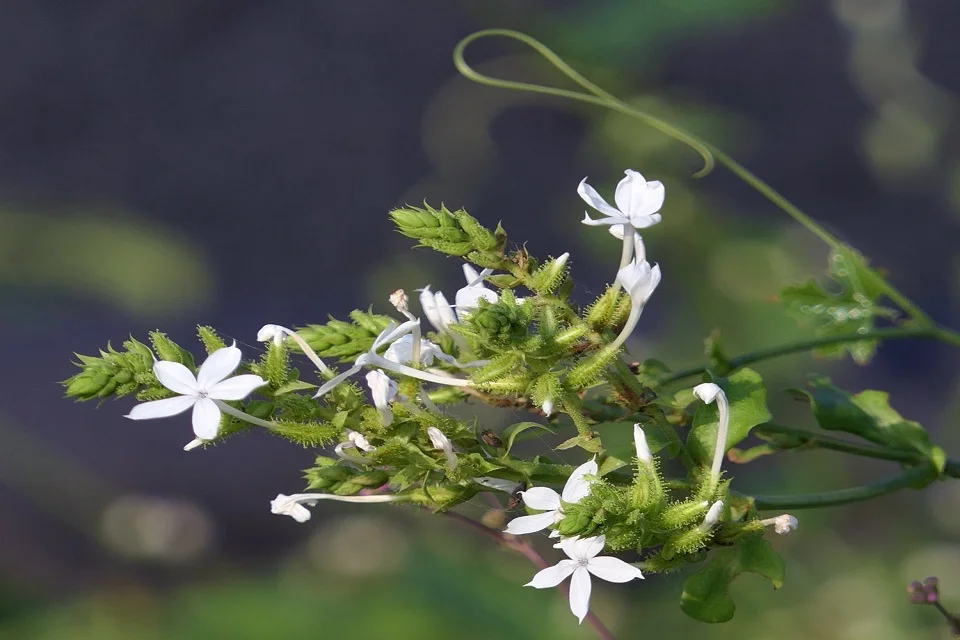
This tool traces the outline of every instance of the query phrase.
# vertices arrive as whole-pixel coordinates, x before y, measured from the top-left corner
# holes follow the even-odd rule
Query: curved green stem
[[[716,162],[720,163],[833,249],[845,248],[844,243],[816,222],[772,187],[732,158],[689,132],[627,104],[588,80],[542,43],[527,34],[507,29],[489,29],[473,33],[460,41],[453,52],[454,64],[461,74],[472,81],[492,87],[556,96],[604,107],[641,121],[692,148],[701,156],[704,166],[693,177],[702,177],[711,172]],[[523,82],[506,80],[484,75],[476,71],[465,61],[464,52],[468,44],[486,37],[501,37],[516,40],[530,47],[560,72],[588,93]],[[883,287],[883,293],[915,321],[926,326],[933,326],[932,321],[919,307],[887,281],[878,276],[878,283]],[[960,341],[960,335],[954,334],[955,340]]]
[[[955,336],[950,330],[934,327],[912,325],[910,326],[880,329],[861,334],[851,334],[808,339],[746,353],[729,360],[731,371],[758,362],[787,355],[806,352],[821,347],[871,340],[880,340],[919,337],[933,338],[960,346],[960,336]],[[708,370],[708,366],[698,366],[673,373],[661,380],[661,384],[666,384],[704,373]]]
[[[921,466],[912,468],[893,478],[876,483],[845,489],[818,493],[778,496],[752,495],[757,510],[774,510],[783,511],[827,507],[868,500],[909,487],[923,480],[931,479],[935,472],[930,466]]]

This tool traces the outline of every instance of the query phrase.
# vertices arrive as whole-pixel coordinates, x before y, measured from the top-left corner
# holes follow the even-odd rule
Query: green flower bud
[[[579,390],[588,387],[600,377],[604,371],[619,355],[619,347],[608,345],[589,356],[579,361],[570,371],[567,378],[567,383],[571,388]]]
[[[679,529],[702,520],[707,512],[710,505],[705,501],[684,501],[674,503],[669,505],[661,512],[659,520],[661,525],[664,529]]]
[[[297,329],[297,334],[321,357],[335,357],[343,361],[351,362],[359,355],[369,350],[375,338],[391,321],[390,317],[355,310],[350,315],[352,322],[346,322],[333,318],[325,325],[310,325]]]
[[[564,516],[562,520],[556,525],[556,529],[562,537],[567,537],[577,535],[582,537],[587,536],[594,531],[596,527],[591,516],[583,511],[577,510]]]
[[[556,258],[548,261],[544,264],[531,276],[527,282],[527,286],[536,293],[542,295],[547,295],[552,294],[556,290],[566,277],[567,271],[566,265],[569,257],[567,252]]]

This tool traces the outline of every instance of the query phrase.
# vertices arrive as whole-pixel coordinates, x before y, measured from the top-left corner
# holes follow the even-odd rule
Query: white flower
[[[391,495],[341,496],[330,494],[311,493],[287,495],[280,493],[271,503],[271,512],[275,514],[287,515],[302,523],[310,519],[311,513],[304,505],[314,506],[318,500],[330,500],[357,503],[383,503],[397,501],[399,497]]]
[[[356,448],[366,452],[374,451],[376,447],[372,446],[363,434],[350,429],[346,429],[347,442],[338,443],[335,448],[335,453],[341,457],[345,457],[344,449],[349,448]]]
[[[548,417],[552,415],[554,411],[555,406],[553,400],[549,398],[544,400],[541,408],[546,416]]]
[[[714,485],[718,482],[723,459],[726,451],[726,444],[729,427],[729,406],[727,397],[721,388],[713,383],[703,383],[693,388],[693,394],[707,405],[716,402],[718,409],[718,430],[713,460],[711,468],[711,481]]]
[[[435,427],[428,427],[427,434],[432,444],[437,450],[441,450],[445,455],[447,460],[447,464],[450,469],[454,469],[457,465],[458,461],[452,444],[445,434]]]
[[[569,602],[571,611],[581,623],[588,613],[592,586],[590,574],[607,582],[622,583],[644,577],[638,568],[612,556],[598,556],[605,544],[605,537],[601,536],[582,539],[575,537],[562,540],[557,546],[570,558],[562,560],[555,565],[539,571],[527,585],[539,589],[555,587],[571,575]]]
[[[273,324],[266,324],[258,331],[257,340],[261,342],[268,342],[272,340],[275,344],[279,345],[283,342],[284,336],[289,336],[298,346],[305,355],[315,364],[319,371],[327,375],[332,374],[332,372],[305,340],[294,331],[281,325]]]
[[[535,487],[520,493],[525,504],[532,509],[543,511],[543,513],[515,518],[508,525],[504,532],[516,535],[528,534],[546,529],[563,518],[562,507],[562,502],[573,504],[577,503],[590,493],[590,485],[585,476],[595,476],[599,470],[595,460],[590,460],[575,469],[566,482],[561,494],[547,487]]]
[[[639,423],[634,423],[634,437],[636,454],[638,459],[641,463],[648,464],[652,463],[652,456],[644,432]]]
[[[652,266],[642,257],[637,257],[626,266],[619,270],[617,274],[617,281],[621,284],[631,297],[631,303],[633,307],[643,307],[650,298],[661,280],[661,272],[658,264]]]
[[[389,426],[393,420],[393,415],[389,403],[395,399],[398,391],[398,384],[388,376],[382,370],[372,370],[366,374],[367,383],[370,388],[375,407],[377,408],[381,421],[384,426]]]
[[[787,535],[798,527],[798,522],[797,518],[789,514],[783,514],[779,516],[761,521],[764,526],[768,526],[773,525],[776,533],[780,535]]]
[[[365,366],[375,367],[422,380],[452,386],[467,386],[470,380],[418,370],[380,355],[376,352],[380,347],[390,344],[413,331],[415,327],[419,327],[419,320],[410,320],[398,326],[393,323],[389,325],[377,336],[368,352],[361,354],[355,361],[354,366],[336,376],[322,385],[314,396],[316,398],[324,395]],[[410,358],[412,358],[412,343],[411,341]],[[403,354],[395,356],[399,359]]]
[[[495,304],[498,300],[498,294],[484,285],[482,280],[493,272],[488,268],[479,273],[470,265],[465,263],[463,267],[463,272],[467,282],[466,286],[457,291],[455,298],[456,313],[461,323],[472,310],[478,309],[481,298]]]
[[[414,336],[407,334],[391,344],[384,353],[383,357],[398,364],[405,365],[410,364],[413,359]],[[422,364],[432,366],[435,358],[448,364],[457,365],[456,360],[451,356],[443,352],[438,345],[426,339],[421,339],[419,359]]]
[[[644,242],[639,232],[633,231],[633,238],[632,249],[629,255],[638,262],[642,262],[646,260],[646,255]],[[613,225],[609,227],[609,232],[618,239],[624,240],[624,225]]]
[[[451,306],[441,291],[433,292],[430,289],[430,285],[426,285],[420,292],[420,299],[421,309],[433,327],[439,332],[447,332],[449,325],[457,323],[457,319]]]
[[[134,406],[126,417],[136,420],[160,418],[179,414],[193,408],[192,422],[195,435],[202,440],[211,440],[216,437],[221,419],[221,402],[227,400],[241,400],[266,383],[260,376],[248,374],[228,377],[239,365],[242,355],[238,348],[232,346],[215,350],[200,367],[196,378],[186,366],[179,363],[167,361],[155,361],[153,370],[159,382],[168,389],[180,395],[170,398],[147,402]]]
[[[698,528],[703,533],[709,532],[718,523],[722,513],[723,507],[723,501],[715,501],[710,507],[703,521]]]
[[[604,225],[628,225],[638,229],[653,226],[661,221],[661,216],[658,212],[663,205],[665,194],[664,186],[658,181],[647,182],[640,173],[628,169],[616,189],[615,196],[616,208],[607,203],[584,179],[577,188],[582,200],[607,217],[594,220],[586,213],[582,223],[593,226]]]

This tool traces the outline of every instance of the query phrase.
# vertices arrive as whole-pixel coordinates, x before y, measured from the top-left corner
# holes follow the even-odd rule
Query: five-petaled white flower
[[[659,212],[664,202],[665,192],[663,184],[658,181],[648,181],[638,172],[627,169],[625,177],[619,183],[615,192],[615,200],[617,207],[613,207],[604,200],[593,187],[586,183],[587,177],[579,185],[578,192],[583,200],[592,207],[607,217],[592,220],[586,212],[582,223],[593,226],[608,225],[628,225],[638,229],[650,227],[662,221]]]
[[[213,440],[217,435],[221,419],[222,401],[241,400],[266,383],[260,376],[249,374],[227,377],[239,366],[242,356],[241,351],[235,345],[215,350],[201,365],[196,376],[183,364],[169,361],[155,361],[153,370],[159,382],[168,389],[180,395],[170,398],[147,402],[134,406],[126,417],[136,420],[160,418],[179,414],[193,408],[192,422],[195,435],[202,440]]]
[[[271,503],[271,510],[272,514],[287,515],[302,523],[310,519],[311,513],[304,505],[314,506],[318,500],[330,500],[355,503],[383,503],[397,501],[399,497],[392,495],[341,496],[330,494],[311,493],[287,495],[280,493]]]
[[[612,556],[598,556],[605,544],[605,537],[601,536],[582,539],[575,537],[564,539],[557,546],[570,558],[559,561],[556,565],[544,569],[537,573],[530,582],[525,585],[540,589],[555,587],[568,577],[572,575],[569,593],[569,602],[571,611],[581,623],[588,613],[592,587],[590,574],[608,582],[621,583],[644,577],[638,568]]]
[[[661,280],[661,273],[658,263],[652,266],[641,256],[637,256],[634,260],[617,272],[617,280],[624,288],[630,296],[632,308],[642,308],[650,298]]]
[[[372,397],[382,423],[385,427],[393,423],[393,414],[389,404],[396,398],[398,391],[398,384],[381,370],[371,370],[366,376],[367,383],[371,390]]]
[[[535,487],[524,491],[520,494],[526,506],[544,512],[538,514],[518,517],[512,520],[508,525],[504,532],[516,535],[528,534],[546,529],[563,518],[562,507],[563,502],[571,504],[577,503],[589,494],[590,484],[585,476],[595,476],[599,470],[595,460],[590,460],[576,468],[571,474],[560,494],[547,487]]]

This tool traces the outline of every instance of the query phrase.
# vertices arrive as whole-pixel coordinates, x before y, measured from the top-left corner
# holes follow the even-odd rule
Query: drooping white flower
[[[571,575],[569,602],[571,611],[581,623],[588,613],[592,587],[591,575],[606,581],[616,583],[625,583],[637,578],[644,578],[640,569],[612,556],[598,556],[605,546],[605,536],[600,536],[582,539],[575,537],[564,539],[557,545],[568,557],[555,565],[539,571],[527,585],[539,589],[555,587]]]
[[[628,169],[616,188],[615,197],[616,208],[610,205],[583,179],[578,187],[578,192],[583,200],[590,206],[606,216],[599,219],[591,219],[586,212],[582,223],[593,226],[606,225],[627,225],[639,229],[650,227],[661,221],[661,215],[658,213],[664,202],[665,192],[663,184],[658,181],[648,181],[638,172]]]
[[[287,495],[280,493],[271,503],[271,510],[272,514],[287,515],[302,523],[310,519],[311,513],[304,505],[314,506],[318,500],[329,500],[356,503],[383,503],[397,501],[398,497],[394,495],[341,496],[330,494],[310,493]]]
[[[776,533],[780,535],[787,535],[797,528],[798,524],[797,518],[789,514],[783,514],[773,518],[762,520],[761,523],[765,526],[773,526]]]
[[[729,406],[727,397],[721,388],[713,383],[703,383],[693,388],[693,394],[707,405],[716,402],[718,409],[718,425],[717,436],[711,470],[711,481],[714,485],[719,481],[720,471],[726,448],[726,444],[729,427]]]
[[[722,514],[723,506],[723,501],[715,501],[710,507],[703,521],[698,527],[701,532],[705,533],[710,531],[719,521]]]
[[[639,423],[634,423],[634,437],[636,454],[639,461],[644,464],[648,464],[652,463],[652,456],[644,432]]]
[[[469,313],[477,309],[481,299],[486,300],[491,303],[496,303],[499,298],[497,293],[483,284],[483,279],[492,273],[492,269],[485,269],[479,273],[469,264],[464,263],[463,272],[467,282],[466,286],[457,291],[455,298],[455,303],[457,318],[462,322]]]
[[[314,364],[318,370],[325,374],[330,374],[331,370],[319,357],[306,341],[293,330],[281,325],[273,324],[266,324],[258,331],[257,338],[258,342],[268,342],[272,340],[275,344],[281,344],[285,336],[290,337],[298,346],[301,350]]]
[[[396,398],[398,391],[398,387],[397,382],[393,380],[381,370],[373,370],[367,373],[366,378],[375,406],[378,411],[381,421],[384,426],[389,426],[392,422],[393,418],[393,414],[389,404]]]
[[[179,395],[175,397],[142,403],[134,406],[126,417],[135,420],[150,419],[173,416],[193,408],[192,421],[194,433],[200,440],[213,440],[217,435],[221,419],[222,401],[244,399],[257,388],[267,384],[260,376],[248,374],[228,377],[239,366],[242,356],[241,351],[235,345],[215,350],[201,365],[196,376],[185,366],[177,362],[159,361],[154,362],[153,372],[163,386]]]
[[[427,434],[434,448],[442,451],[446,457],[448,466],[452,471],[457,465],[458,461],[452,444],[448,437],[441,431],[435,427],[428,427]]]
[[[641,256],[639,256],[619,270],[616,278],[617,282],[627,291],[631,299],[631,311],[620,333],[611,345],[614,349],[620,347],[632,333],[638,323],[644,307],[661,280],[661,272],[658,264],[652,266]]]
[[[520,493],[525,505],[532,509],[542,511],[538,514],[518,517],[512,520],[508,525],[504,532],[516,535],[528,534],[546,529],[563,518],[562,507],[562,502],[573,504],[577,503],[589,494],[590,484],[585,476],[595,476],[598,471],[598,467],[594,459],[582,464],[573,471],[565,484],[561,494],[547,487],[535,487]]]

